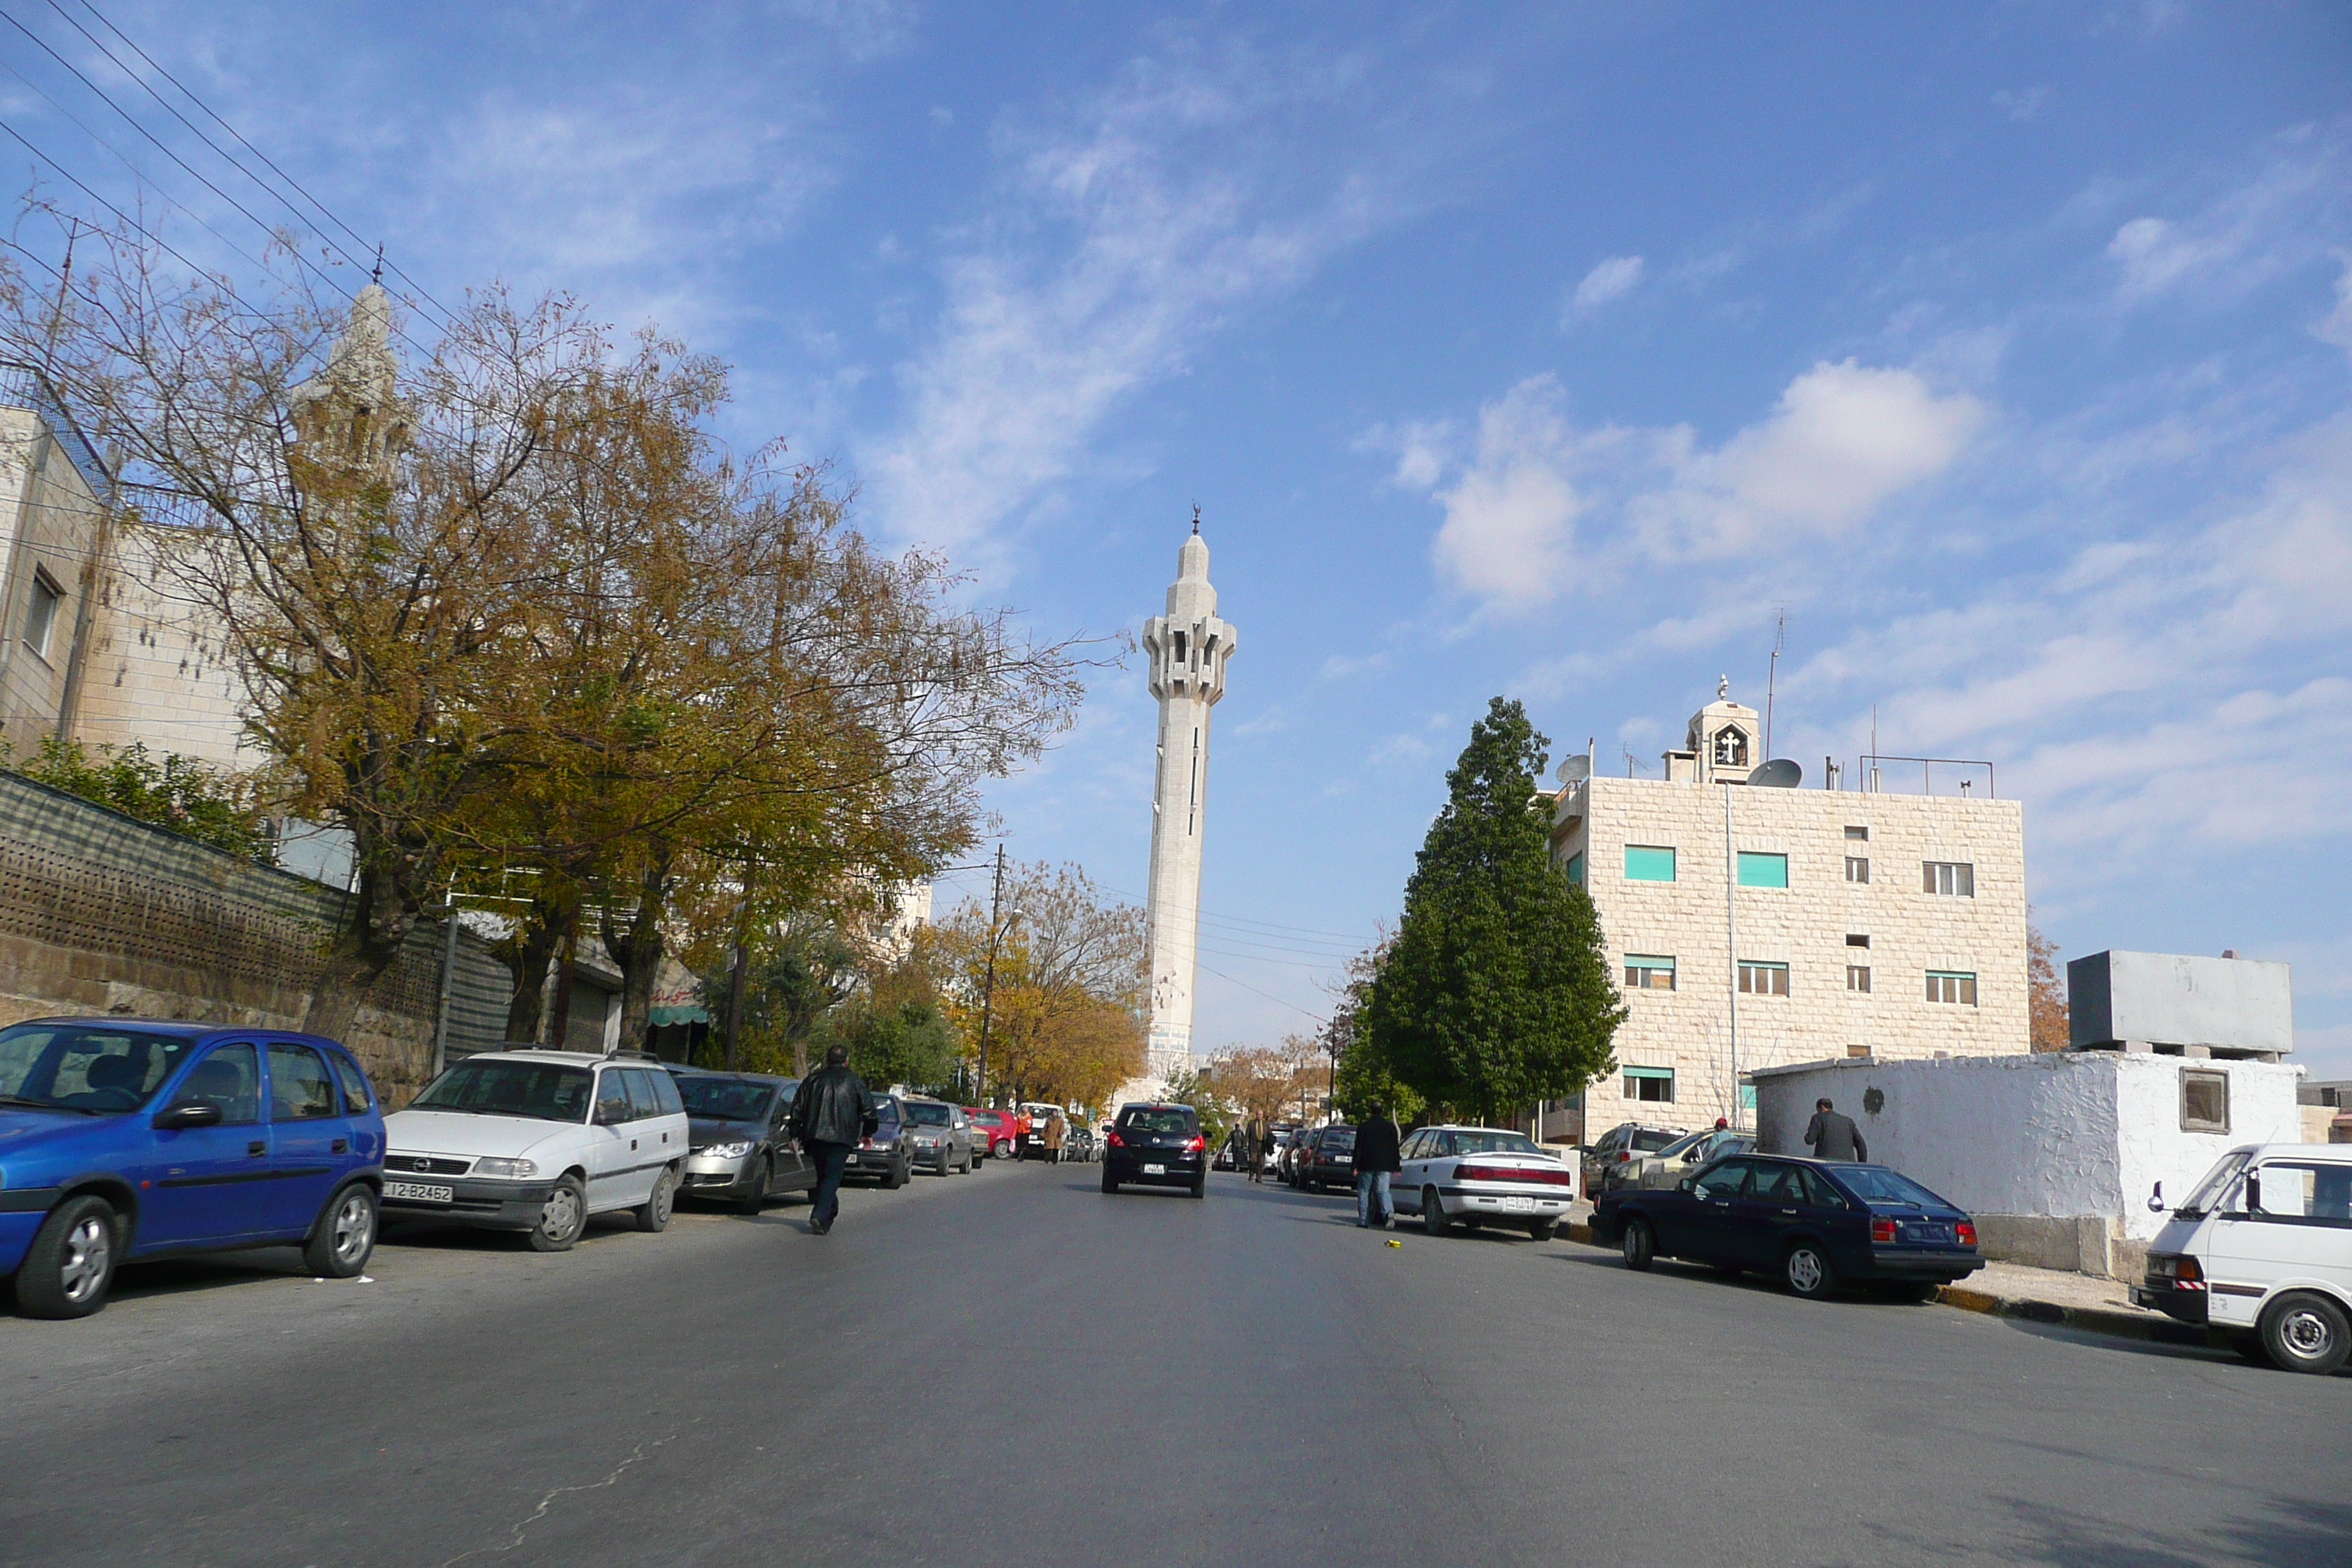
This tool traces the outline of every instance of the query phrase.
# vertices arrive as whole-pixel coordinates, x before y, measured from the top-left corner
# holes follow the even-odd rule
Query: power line
[[[1318,1024],[1326,1022],[1325,1016],[1312,1013],[1294,1004],[1202,964],[1202,971],[1299,1014]]]

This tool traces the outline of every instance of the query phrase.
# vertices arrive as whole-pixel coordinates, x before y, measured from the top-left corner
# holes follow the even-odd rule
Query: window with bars
[[[1743,994],[1785,996],[1790,995],[1790,971],[1787,963],[1741,961],[1738,965],[1738,991]]]
[[[1926,976],[1927,998],[1929,1002],[1959,1005],[1972,1006],[1977,1005],[1977,977],[1973,973],[1929,971]]]
[[[1867,884],[1871,881],[1870,862],[1868,857],[1848,855],[1844,858],[1845,879],[1848,883]]]
[[[1626,989],[1675,990],[1675,959],[1671,956],[1628,954],[1624,963],[1624,984]]]
[[[1973,897],[1973,866],[1969,863],[1923,862],[1923,891],[1931,895]]]
[[[1849,991],[1866,994],[1872,991],[1871,968],[1867,965],[1849,963],[1846,967],[1846,986]]]

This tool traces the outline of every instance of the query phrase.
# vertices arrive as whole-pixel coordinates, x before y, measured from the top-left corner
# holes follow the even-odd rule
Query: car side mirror
[[[1685,1193],[1694,1193],[1696,1189],[1696,1176],[1685,1176],[1677,1184],[1677,1190]]]
[[[217,1125],[225,1119],[219,1104],[205,1100],[185,1100],[173,1104],[153,1117],[152,1126],[160,1130],[182,1130]]]
[[[2251,1214],[2261,1213],[2263,1207],[2259,1172],[2249,1172],[2244,1178],[2244,1211]]]
[[[2163,1200],[2161,1181],[2158,1181],[2154,1185],[2149,1198],[2147,1203],[2147,1209],[2154,1213],[2164,1213],[2166,1206]]]

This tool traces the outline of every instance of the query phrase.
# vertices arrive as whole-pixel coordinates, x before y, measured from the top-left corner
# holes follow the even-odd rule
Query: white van
[[[2295,1372],[2331,1373],[2352,1354],[2352,1144],[2274,1144],[2244,1145],[2225,1154],[2171,1214],[2149,1248],[2145,1283],[2131,1291],[2134,1301],[2187,1322],[2221,1330],[2242,1353]],[[2159,1183],[2148,1204],[2158,1213],[2166,1209]]]

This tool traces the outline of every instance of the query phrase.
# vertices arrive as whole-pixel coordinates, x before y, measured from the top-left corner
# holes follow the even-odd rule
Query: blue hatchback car
[[[336,1042],[307,1035],[200,1024],[104,1017],[39,1019],[0,1029],[0,1275],[13,1276],[18,1309],[37,1318],[85,1317],[104,1306],[117,1263],[203,1251],[299,1244],[313,1274],[349,1279],[362,1270],[375,1244],[384,1135],[381,1106],[358,1062]]]

